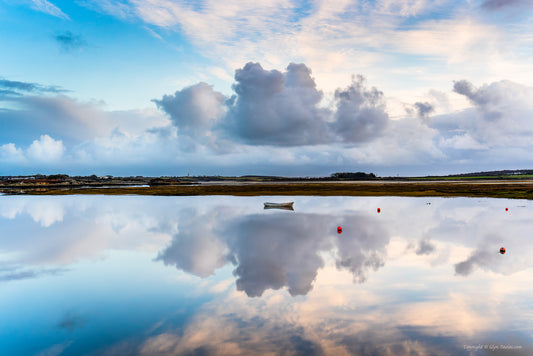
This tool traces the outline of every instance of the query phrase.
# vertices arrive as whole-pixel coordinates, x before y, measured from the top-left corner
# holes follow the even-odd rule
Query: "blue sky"
[[[533,0],[428,1],[424,0],[261,1],[95,0],[0,0],[0,175],[45,173],[135,175],[234,174],[264,174],[320,176],[340,171],[370,171],[380,175],[446,174],[481,170],[533,168],[533,124]]]

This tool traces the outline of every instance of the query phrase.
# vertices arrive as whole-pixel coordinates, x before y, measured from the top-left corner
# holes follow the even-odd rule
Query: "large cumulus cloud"
[[[490,85],[485,85],[480,88],[475,88],[472,83],[466,80],[455,81],[453,89],[457,93],[463,95],[466,97],[483,112],[482,118],[488,120],[495,120],[501,118],[504,114],[497,108],[505,92],[501,90],[501,86],[512,86],[512,83],[506,82],[494,83]]]
[[[222,93],[215,91],[211,85],[202,82],[176,91],[174,95],[164,95],[161,100],[153,100],[159,108],[169,115],[173,126],[178,129],[180,148],[185,151],[197,151],[199,144],[219,152],[227,151],[231,144],[222,140],[217,140],[215,129],[216,124],[224,114],[224,103],[226,98]]]
[[[52,161],[60,159],[63,154],[65,149],[61,140],[57,141],[47,135],[42,135],[39,140],[35,140],[29,147],[27,151],[28,156],[31,158],[43,161]]]
[[[438,116],[431,120],[430,126],[438,130],[443,146],[453,144],[449,147],[460,149],[486,149],[503,148],[508,149],[524,147],[530,147],[533,133],[533,122],[530,118],[533,111],[531,100],[533,96],[533,89],[510,81],[505,80],[482,85],[478,87],[466,80],[455,81],[453,88],[454,92],[463,96],[469,100],[474,107],[450,114]]]
[[[248,144],[264,144],[288,146],[323,143],[328,142],[330,138],[326,128],[326,119],[329,114],[328,110],[317,107],[324,95],[317,89],[309,68],[302,64],[290,64],[284,74],[276,70],[264,70],[259,63],[248,63],[243,68],[236,71],[234,89],[236,93],[226,118],[227,122],[227,129],[234,135]]]
[[[350,86],[345,89],[337,89],[335,92],[336,106],[335,119],[332,125],[334,131],[346,142],[360,142],[369,141],[377,137],[384,129],[388,121],[388,115],[385,110],[385,104],[383,98],[383,93],[375,88],[366,89],[364,77],[360,75],[353,78]]]
[[[34,174],[36,169],[41,172],[89,173],[96,168],[103,174],[122,175],[229,174],[327,175],[334,171],[369,170],[381,175],[446,174],[462,171],[524,168],[533,163],[530,153],[532,147],[533,123],[530,119],[533,111],[533,89],[507,80],[484,84],[474,83],[463,79],[454,82],[444,100],[422,99],[404,106],[409,109],[406,116],[389,116],[386,105],[387,97],[381,90],[368,85],[362,76],[354,76],[348,85],[325,95],[320,89],[306,64],[291,63],[284,71],[265,69],[258,63],[251,62],[236,70],[232,95],[223,94],[207,83],[199,83],[153,100],[156,107],[141,110],[109,111],[101,101],[83,102],[65,94],[66,90],[59,87],[4,79],[0,80],[0,158],[4,174]],[[449,97],[455,101],[459,100],[470,106],[455,112],[443,108]],[[46,147],[51,154],[39,154]]]
[[[277,70],[266,70],[258,63],[249,62],[242,68],[235,71],[235,82],[232,87],[235,94],[224,101],[224,97],[206,84],[202,83],[185,88],[172,96],[165,95],[161,100],[154,100],[161,109],[169,115],[174,125],[186,136],[204,135],[208,132],[233,141],[237,141],[249,145],[264,145],[285,147],[337,143],[353,144],[370,141],[382,133],[389,119],[386,110],[382,92],[375,88],[367,89],[364,77],[360,76],[354,77],[348,88],[336,90],[332,109],[323,105],[324,94],[317,87],[310,68],[303,64],[290,63],[284,73]]]
[[[218,120],[204,120],[205,116],[199,114],[193,117],[193,109],[187,111],[188,117],[183,116],[184,109],[174,102],[165,107],[162,100],[156,101],[182,133],[181,141],[209,143],[210,148],[228,147],[222,141],[236,145],[244,152],[255,146],[274,152],[275,148],[288,148],[287,152],[311,150],[313,146],[322,148],[331,157],[338,157],[337,165],[368,165],[379,168],[396,167],[397,172],[414,173],[413,167],[418,167],[415,173],[442,173],[451,170],[486,170],[499,169],[510,162],[521,162],[519,166],[526,166],[532,161],[529,155],[533,126],[531,119],[533,90],[523,85],[504,80],[478,86],[464,79],[453,82],[451,96],[462,97],[472,105],[461,110],[442,114],[440,104],[430,101],[419,101],[405,106],[410,108],[407,116],[390,119],[385,94],[377,88],[369,87],[363,76],[354,76],[348,87],[336,89],[331,98],[319,90],[310,70],[305,64],[291,64],[283,71],[265,69],[258,63],[251,62],[235,72],[234,95],[225,97],[204,85],[213,101],[220,104]],[[187,105],[197,105],[201,100],[192,97]],[[192,91],[196,87],[182,89],[181,93]],[[201,139],[209,133],[209,140]],[[438,168],[436,172],[427,165]],[[192,124],[196,132],[190,129]]]
[[[195,85],[176,91],[174,95],[164,95],[161,100],[153,100],[159,108],[168,113],[174,125],[178,127],[181,132],[190,135],[205,135],[213,125],[216,120],[219,119],[223,112],[222,104],[226,98],[220,93],[213,90],[213,87],[202,82]]]

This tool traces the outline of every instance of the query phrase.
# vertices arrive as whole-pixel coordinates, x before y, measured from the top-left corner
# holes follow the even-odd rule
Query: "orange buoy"
[[[339,234],[342,233],[342,228],[343,227],[339,226],[337,227],[337,231]]]
[[[381,212],[380,208],[377,208],[377,213],[380,213]]]
[[[505,254],[506,251],[504,247],[501,247],[500,250],[500,254]]]

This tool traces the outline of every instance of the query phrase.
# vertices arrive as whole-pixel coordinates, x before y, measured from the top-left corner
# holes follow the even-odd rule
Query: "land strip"
[[[401,196],[424,197],[454,197],[458,196],[524,199],[533,199],[533,180],[499,180],[497,181],[415,181],[379,181],[357,182],[282,182],[270,183],[255,182],[251,183],[231,182],[212,184],[207,183],[191,185],[183,184],[172,185],[131,187],[125,186],[114,186],[98,188],[82,187],[10,188],[2,189],[3,194],[51,195],[93,194],[106,195],[140,195],[173,196],[216,195],[252,196],[262,196],[267,195],[290,196],[304,195],[313,196]]]

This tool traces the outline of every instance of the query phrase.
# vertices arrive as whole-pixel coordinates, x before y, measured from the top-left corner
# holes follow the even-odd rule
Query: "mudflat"
[[[229,182],[212,184],[206,183],[190,185],[184,184],[156,186],[138,186],[134,187],[122,186],[115,186],[94,188],[88,187],[72,187],[68,188],[60,187],[13,189],[3,189],[4,194],[55,195],[88,194],[111,195],[144,195],[167,196],[220,195],[248,196],[277,195],[285,196],[292,195],[325,196],[378,196],[453,197],[458,196],[527,199],[533,199],[533,180],[480,180],[478,181],[385,181],[345,182],[280,182],[270,183],[253,182],[249,183],[235,182]]]

